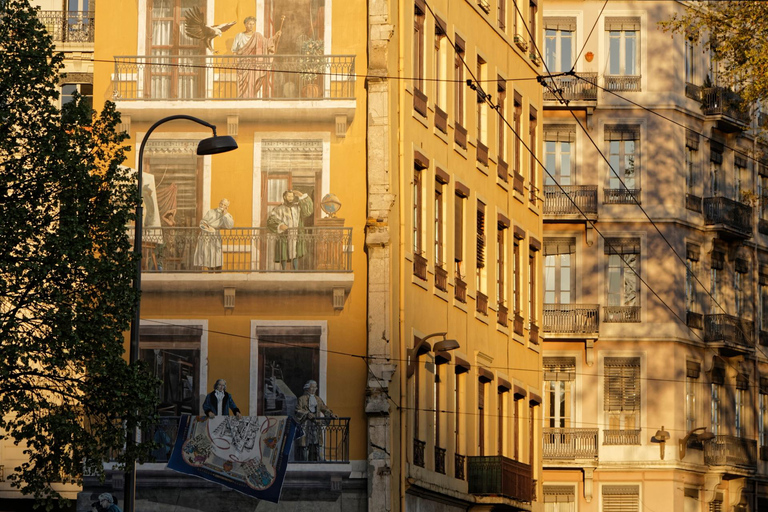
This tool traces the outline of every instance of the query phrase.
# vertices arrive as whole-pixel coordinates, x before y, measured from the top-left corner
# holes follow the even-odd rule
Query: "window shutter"
[[[700,246],[689,242],[686,245],[686,259],[693,261],[699,261],[700,257]]]
[[[544,140],[547,142],[575,142],[576,129],[575,125],[563,124],[548,124],[543,127],[544,135]]]
[[[699,362],[691,361],[686,361],[686,377],[694,379],[698,379],[700,374],[701,366]]]
[[[640,131],[638,126],[632,125],[606,125],[604,129],[605,137],[605,141],[639,140],[640,136]]]
[[[686,129],[686,147],[687,147],[695,151],[699,150],[699,134],[689,129]]]
[[[640,407],[640,358],[618,358],[610,357],[605,359],[604,366],[604,410],[609,411],[637,411]]]
[[[485,268],[485,245],[486,241],[485,234],[485,211],[483,203],[479,203],[477,211],[477,243],[476,247],[477,259],[477,268]]]
[[[464,216],[463,212],[464,204],[464,198],[457,193],[455,196],[455,208],[454,231],[454,259],[457,263],[462,261],[463,247],[463,226]]]
[[[602,512],[639,512],[639,486],[612,486],[604,486],[602,490],[603,503]]]
[[[544,17],[544,26],[545,30],[555,30],[568,31],[572,32],[576,30],[576,18],[572,17]]]
[[[716,247],[712,249],[711,256],[711,268],[718,270],[722,270],[724,268],[725,256],[725,252],[721,249]]]
[[[748,375],[741,373],[739,373],[736,378],[736,389],[741,390],[747,390],[749,387],[749,380]]]
[[[734,156],[734,163],[736,167],[743,168],[747,168],[748,164],[747,159],[744,155],[736,154]]]
[[[546,238],[544,241],[544,256],[552,255],[573,254],[575,253],[575,238],[566,237],[560,238],[556,238]]]
[[[544,377],[544,381],[571,381],[575,380],[575,374],[576,370],[575,357],[546,357],[543,359]]]
[[[713,366],[711,370],[711,383],[719,385],[724,385],[725,381],[725,363],[720,359],[716,357],[713,362]]]
[[[605,31],[640,31],[640,17],[606,17],[605,22]]]
[[[619,254],[640,254],[640,238],[606,238],[604,249],[606,255]]]

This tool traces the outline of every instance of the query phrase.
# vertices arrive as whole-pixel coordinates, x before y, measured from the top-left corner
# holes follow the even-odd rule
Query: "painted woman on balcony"
[[[255,98],[261,89],[265,77],[271,66],[271,58],[253,58],[249,56],[269,55],[275,53],[278,42],[282,34],[280,30],[268,39],[255,30],[256,24],[256,17],[250,16],[243,20],[246,30],[236,35],[232,47],[232,54],[247,56],[237,61],[238,96],[242,98]]]
[[[280,264],[284,271],[290,260],[293,270],[298,270],[298,259],[303,257],[306,253],[306,241],[303,234],[304,218],[309,217],[313,212],[313,201],[307,194],[292,190],[288,190],[283,193],[283,203],[277,206],[271,211],[267,220],[267,226],[270,231],[277,234],[274,251],[274,261]]]
[[[195,266],[202,267],[215,271],[221,270],[223,262],[222,251],[222,240],[219,230],[224,229],[231,229],[234,225],[234,221],[232,215],[228,213],[228,209],[230,202],[226,199],[222,199],[217,208],[208,211],[200,222],[200,228],[202,231],[198,238],[198,241],[194,256],[194,262]]]

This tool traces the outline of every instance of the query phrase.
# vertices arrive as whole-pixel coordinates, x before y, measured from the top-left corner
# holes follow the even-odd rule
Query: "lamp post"
[[[130,365],[134,365],[139,359],[139,347],[141,271],[143,217],[142,194],[142,184],[143,156],[146,143],[153,131],[160,125],[173,120],[189,120],[209,128],[213,131],[213,136],[200,141],[197,150],[197,155],[211,155],[231,151],[238,148],[236,141],[230,136],[217,136],[216,126],[193,116],[180,114],[166,117],[154,123],[148,130],[141,143],[138,156],[137,189],[138,198],[135,213],[134,251],[136,259],[136,265],[133,286],[136,297],[134,316],[131,322],[130,337],[129,360]],[[124,506],[125,512],[135,512],[135,500],[136,474],[135,461],[131,461],[130,465],[126,469],[124,487]],[[128,429],[127,436],[127,442],[129,446],[136,443],[136,429]]]

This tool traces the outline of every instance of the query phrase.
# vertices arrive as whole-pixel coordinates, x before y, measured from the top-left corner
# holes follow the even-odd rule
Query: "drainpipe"
[[[398,227],[399,233],[397,264],[398,273],[396,275],[398,282],[398,319],[400,383],[400,409],[399,413],[400,429],[400,453],[399,476],[400,507],[398,512],[406,512],[406,482],[407,436],[407,380],[406,376],[407,358],[407,343],[405,333],[405,277],[406,273],[404,268],[405,256],[405,190],[403,162],[404,154],[402,129],[405,118],[401,105],[403,90],[397,81],[396,107],[397,131],[396,137],[398,150],[395,165],[398,191],[399,211]],[[396,6],[396,11],[399,28],[398,55],[398,76],[404,76],[404,61],[405,23],[401,22],[400,1],[392,0]]]

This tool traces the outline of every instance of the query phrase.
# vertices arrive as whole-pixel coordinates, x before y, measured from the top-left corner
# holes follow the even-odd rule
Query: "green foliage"
[[[153,420],[155,403],[155,379],[139,365],[130,367],[124,358],[124,333],[129,327],[136,298],[132,285],[135,262],[126,226],[131,221],[137,198],[136,187],[127,169],[120,165],[124,159],[123,136],[115,131],[120,118],[111,102],[97,115],[79,98],[61,111],[56,107],[58,76],[61,70],[61,56],[54,54],[52,43],[27,0],[8,0],[0,17],[0,74],[7,79],[0,80],[0,412],[0,440],[11,439],[24,450],[27,461],[18,468],[5,468],[12,485],[51,508],[59,496],[51,487],[51,482],[81,483],[83,473],[103,474],[103,461],[112,453],[122,452],[126,429],[142,426]],[[121,462],[147,459],[149,446],[132,446],[117,457]]]
[[[673,32],[702,44],[705,49],[712,52],[713,57],[719,68],[718,79],[725,85],[739,91],[741,97],[749,103],[768,99],[768,26],[765,22],[768,17],[768,2],[756,1],[705,1],[687,2],[683,14],[674,16],[670,21],[660,24],[664,30]]]

